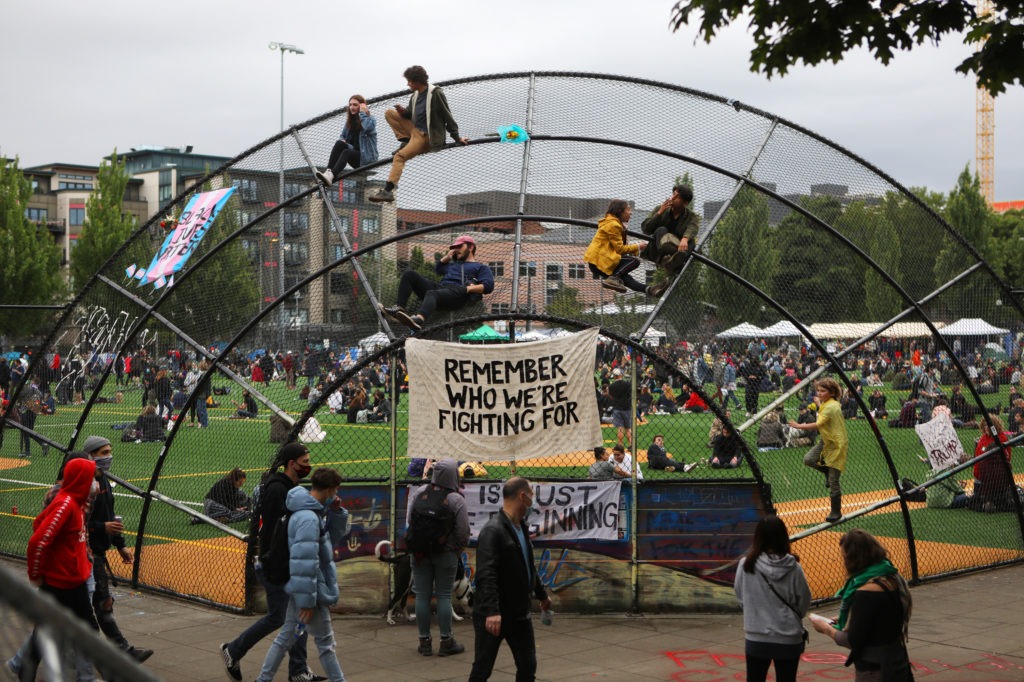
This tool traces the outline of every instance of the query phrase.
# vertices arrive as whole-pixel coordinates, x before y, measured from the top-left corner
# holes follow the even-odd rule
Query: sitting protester
[[[156,407],[152,405],[148,405],[143,408],[141,413],[135,423],[135,432],[136,440],[144,442],[164,441],[166,437],[164,430],[164,426],[163,421],[157,413]]]
[[[759,426],[757,438],[757,446],[759,450],[770,450],[779,449],[785,446],[785,439],[784,426],[780,418],[778,411],[773,410],[765,415]]]
[[[206,494],[204,501],[204,513],[208,516],[223,523],[232,523],[248,520],[250,516],[250,501],[242,489],[245,483],[247,476],[244,471],[236,467],[230,471],[223,478],[216,482]]]
[[[612,480],[615,476],[615,468],[609,460],[609,451],[602,446],[594,447],[594,454],[595,460],[590,466],[588,472],[588,478],[592,480]]]
[[[910,399],[904,402],[899,415],[895,420],[888,420],[889,426],[893,428],[912,428],[916,425],[918,420],[917,415],[917,400]]]
[[[647,450],[647,460],[649,469],[670,472],[678,471],[684,473],[688,472],[697,466],[697,463],[687,464],[679,460],[674,459],[672,455],[665,450],[664,443],[664,437],[661,433],[654,437],[653,441]]]
[[[729,425],[723,424],[721,433],[712,440],[713,455],[709,463],[712,468],[737,468],[742,461],[742,450],[739,437],[733,433]]]
[[[377,388],[374,392],[374,406],[367,416],[367,421],[373,423],[386,422],[390,420],[392,409],[390,400],[386,396],[383,390]]]

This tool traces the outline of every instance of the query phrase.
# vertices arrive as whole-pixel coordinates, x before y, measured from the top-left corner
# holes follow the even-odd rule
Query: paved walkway
[[[538,679],[562,682],[602,680],[709,682],[744,679],[742,615],[622,616],[585,617],[556,614],[554,625],[545,628],[536,621],[539,662]],[[949,682],[1018,682],[1024,680],[1024,566],[1019,565],[915,587],[910,650],[917,678]],[[120,591],[117,611],[119,623],[133,644],[155,649],[156,653],[145,665],[168,682],[226,680],[218,645],[243,630],[253,619],[158,596]],[[472,658],[473,632],[468,620],[456,625],[456,637],[467,645],[467,653],[449,658],[425,658],[416,654],[417,632],[413,623],[387,627],[383,618],[349,617],[334,619],[339,658],[349,682],[467,680]],[[800,668],[802,680],[853,680],[853,670],[842,666],[843,652],[815,632]],[[245,681],[254,680],[271,639],[267,638],[241,662]],[[514,680],[514,664],[505,647],[491,680],[502,682]],[[819,611],[834,615],[837,605]],[[314,654],[310,663],[318,669]]]

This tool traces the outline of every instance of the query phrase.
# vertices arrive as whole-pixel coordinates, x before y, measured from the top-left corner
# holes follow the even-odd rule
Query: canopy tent
[[[507,335],[501,334],[488,325],[485,324],[473,331],[459,336],[460,341],[476,342],[481,343],[487,342],[504,341],[508,339]]]
[[[520,342],[529,342],[549,339],[550,335],[544,330],[538,330],[534,329],[529,331],[517,333],[516,336],[516,340]]]
[[[659,345],[667,335],[663,332],[651,327],[645,333],[643,337],[643,342],[648,345],[655,346]]]
[[[763,336],[770,338],[787,337],[798,337],[802,335],[799,329],[793,323],[788,320],[782,320],[762,330]]]
[[[979,318],[964,318],[942,328],[939,333],[944,336],[981,336],[1000,335],[1007,334],[1009,330],[993,326],[984,320]]]
[[[983,357],[998,360],[1004,360],[1008,359],[1008,354],[998,343],[990,342],[984,345],[982,352]]]
[[[723,339],[753,338],[762,337],[765,331],[747,322],[744,322],[736,326],[726,330],[716,335],[716,338]]]
[[[821,339],[858,339],[872,334],[881,327],[883,323],[865,322],[848,322],[846,323],[816,323],[809,326],[809,330],[814,338]],[[898,322],[880,332],[879,336],[891,338],[918,338],[930,336],[931,332],[928,326],[921,322]],[[935,323],[936,328],[942,327],[942,323]]]
[[[377,333],[359,340],[358,345],[360,348],[369,352],[388,345],[391,342],[387,335],[382,332],[377,332]]]

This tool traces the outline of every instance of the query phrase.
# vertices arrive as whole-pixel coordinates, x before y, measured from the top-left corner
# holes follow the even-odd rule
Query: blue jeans
[[[330,612],[327,606],[318,606],[313,609],[311,620],[307,625],[308,634],[312,635],[317,646],[322,667],[330,682],[345,682],[345,678],[336,655],[336,644],[333,632]],[[272,643],[265,659],[257,682],[271,682],[283,658],[285,651],[295,640],[295,628],[298,621],[298,608],[293,598],[289,598],[285,621],[279,633]]]
[[[452,637],[452,614],[451,597],[458,561],[457,553],[452,550],[428,555],[413,555],[412,562],[413,586],[416,597],[415,608],[417,625],[420,638],[429,638],[431,618],[430,602],[432,594],[437,594],[437,611],[440,633],[442,638]]]
[[[283,586],[268,581],[261,570],[257,570],[256,575],[266,592],[267,606],[267,613],[226,646],[232,659],[239,660],[258,642],[281,627],[285,620],[290,599]],[[308,637],[304,636],[296,640],[294,636],[289,651],[289,676],[299,675],[307,670],[306,641]]]
[[[209,424],[208,420],[207,405],[205,399],[196,401],[195,406],[196,416],[201,427],[206,428]]]

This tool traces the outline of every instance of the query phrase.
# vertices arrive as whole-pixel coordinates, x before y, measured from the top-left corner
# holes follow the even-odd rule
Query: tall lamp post
[[[270,50],[278,50],[280,54],[280,130],[284,132],[284,57],[286,52],[302,55],[305,51],[294,45],[277,42],[270,42],[268,46]],[[279,265],[279,297],[283,296],[285,289],[285,231],[283,211],[279,208],[278,213]],[[284,203],[284,138],[279,142],[279,207]],[[279,351],[283,351],[285,343],[286,311],[284,307],[280,305],[281,329]]]

